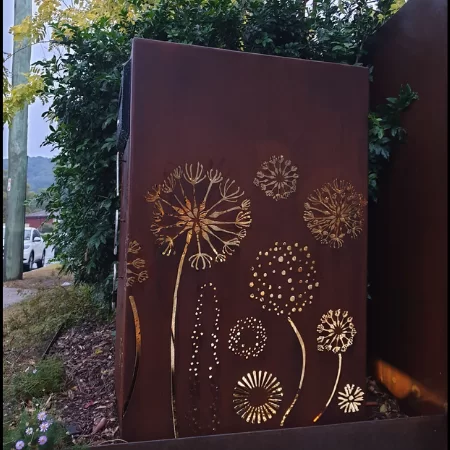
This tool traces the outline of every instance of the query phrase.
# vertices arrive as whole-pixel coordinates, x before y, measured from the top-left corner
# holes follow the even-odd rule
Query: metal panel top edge
[[[136,55],[136,51],[139,52],[140,48],[148,47],[155,44],[169,46],[175,48],[180,47],[204,50],[206,52],[211,52],[232,53],[238,55],[243,55],[276,60],[290,61],[294,61],[299,64],[304,63],[312,63],[325,66],[330,66],[334,68],[338,67],[342,67],[342,70],[360,71],[361,75],[368,78],[368,68],[366,67],[350,65],[342,63],[335,63],[297,58],[260,54],[256,53],[209,47],[189,44],[185,44],[141,38],[133,38],[132,43],[132,55]]]

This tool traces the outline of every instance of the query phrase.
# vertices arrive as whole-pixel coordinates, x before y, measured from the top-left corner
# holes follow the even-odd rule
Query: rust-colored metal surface
[[[447,416],[426,416],[412,418],[375,421],[363,421],[356,423],[351,423],[285,430],[267,431],[180,439],[110,445],[101,446],[107,450],[231,450],[290,450],[300,448],[306,448],[310,450],[338,449],[355,450],[443,450],[447,449]]]
[[[447,169],[448,150],[447,142],[447,0],[410,0],[377,34],[370,54],[374,67],[374,81],[372,87],[372,97],[374,105],[381,103],[385,98],[397,95],[400,85],[408,83],[420,97],[402,117],[402,124],[408,132],[407,143],[397,147],[382,181],[379,202],[375,209],[370,241],[373,266],[369,268],[373,290],[373,301],[370,307],[371,330],[370,339],[373,356],[383,360],[416,381],[410,397],[414,400],[411,411],[422,414],[442,411],[447,399],[447,277],[447,212]],[[385,378],[386,384],[394,390],[396,377]],[[440,406],[434,401],[430,403],[429,398],[441,398]],[[424,388],[418,390],[419,382]]]
[[[263,56],[137,39],[132,43],[131,128],[129,152],[125,159],[120,261],[121,284],[118,293],[118,390],[122,437],[128,441],[150,440],[354,421],[363,418],[366,354],[367,128],[368,76],[366,69],[345,66]]]

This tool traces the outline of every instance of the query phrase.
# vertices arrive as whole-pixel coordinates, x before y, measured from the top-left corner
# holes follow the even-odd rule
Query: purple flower
[[[15,446],[16,449],[19,450],[23,449],[25,445],[24,441],[20,441],[22,440],[18,441],[17,442]]]
[[[39,428],[41,432],[46,432],[48,429],[50,425],[48,422],[42,422]]]
[[[38,440],[39,445],[43,445],[47,442],[47,438],[44,434],[43,436],[40,436]]]
[[[29,427],[28,427],[25,432],[27,435],[32,435],[33,433],[33,428]]]
[[[44,421],[46,418],[46,413],[43,411],[42,411],[38,413],[37,417],[39,421]]]

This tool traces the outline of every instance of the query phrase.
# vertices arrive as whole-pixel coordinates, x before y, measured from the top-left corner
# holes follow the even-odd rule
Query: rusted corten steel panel
[[[131,443],[101,446],[106,450],[230,450],[289,450],[306,448],[310,450],[338,449],[355,450],[443,450],[447,449],[447,416],[426,416],[421,417],[376,421],[370,421],[284,430],[266,431],[180,439],[176,440]]]
[[[130,348],[136,345],[133,341],[128,342],[127,339],[133,340],[135,332],[130,333],[127,329],[134,330],[133,318],[129,303],[123,301],[121,294],[125,292],[126,274],[127,266],[123,263],[127,261],[126,241],[129,210],[124,206],[128,204],[129,188],[130,184],[129,167],[126,163],[129,157],[129,142],[125,148],[120,163],[120,171],[121,201],[122,207],[120,213],[120,230],[118,256],[119,261],[118,280],[118,298],[116,312],[116,336],[115,359],[115,382],[117,405],[119,411],[123,411],[124,407],[124,398],[123,393],[125,389],[129,390],[130,382],[129,378],[130,372],[123,367],[133,367],[134,363],[133,352],[128,351],[124,353],[125,341]]]
[[[136,39],[133,43],[132,63],[130,147],[124,170],[128,175],[128,195],[121,208],[127,211],[121,233],[126,235],[120,255],[122,283],[118,295],[122,327],[117,334],[119,357],[118,394],[123,438],[132,441],[303,426],[357,420],[363,417],[366,352],[366,224],[368,75],[366,69]]]
[[[413,380],[406,386],[395,386],[390,377],[385,377],[385,382],[401,397],[411,394],[420,398],[410,405],[419,413],[440,411],[447,400],[447,279],[448,275],[447,242],[447,184],[448,180],[447,113],[447,0],[411,0],[376,34],[370,55],[374,68],[374,80],[371,93],[374,105],[382,103],[385,98],[397,95],[400,85],[408,83],[420,97],[402,116],[402,124],[408,132],[407,143],[397,147],[382,179],[380,197],[374,212],[375,221],[371,227],[371,247],[373,267],[368,267],[373,289],[370,339],[374,355],[398,369],[423,386],[415,389]]]

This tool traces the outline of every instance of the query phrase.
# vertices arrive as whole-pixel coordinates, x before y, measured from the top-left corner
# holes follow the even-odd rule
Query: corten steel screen
[[[370,272],[372,296],[370,320],[371,327],[370,342],[374,356],[383,360],[388,366],[379,365],[378,376],[398,398],[407,399],[403,406],[410,415],[441,413],[448,406],[448,341],[446,337],[448,328],[448,101],[448,55],[447,32],[448,1],[444,0],[411,0],[374,35],[369,55],[371,64],[375,67],[371,92],[374,105],[382,104],[385,98],[397,95],[400,86],[408,83],[420,96],[402,116],[402,124],[408,133],[407,140],[396,148],[382,181],[379,201],[375,211],[370,243],[372,254]],[[390,371],[389,366],[400,371],[401,375]]]
[[[122,172],[121,240],[117,346],[117,393],[123,439],[143,440],[259,430],[353,421],[363,418],[366,354],[367,119],[368,101],[368,75],[365,69],[345,66],[249,54],[137,39],[133,41],[131,87],[131,131]]]

